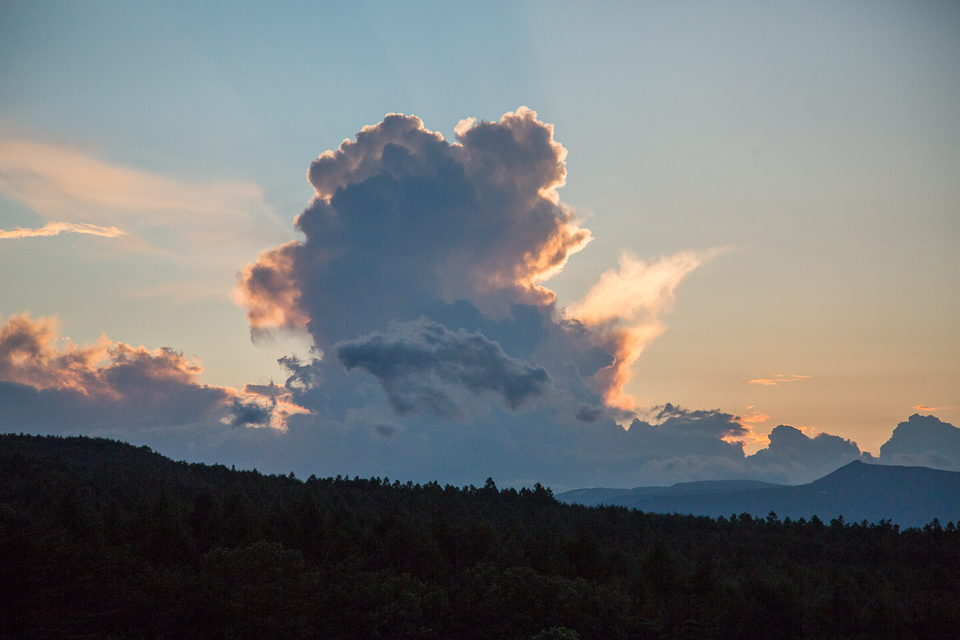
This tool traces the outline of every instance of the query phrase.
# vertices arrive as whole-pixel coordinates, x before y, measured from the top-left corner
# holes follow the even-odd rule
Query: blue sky
[[[39,229],[52,222],[89,225],[97,232],[0,238],[0,316],[56,317],[59,344],[91,345],[104,334],[117,344],[171,349],[203,364],[189,383],[234,390],[284,381],[290,374],[276,360],[291,353],[307,359],[318,338],[303,331],[272,332],[252,342],[244,305],[236,303],[238,275],[259,253],[305,237],[292,223],[315,195],[304,175],[318,156],[392,113],[414,115],[449,142],[465,117],[494,122],[525,105],[564,147],[566,176],[558,198],[593,237],[544,285],[557,294],[554,310],[576,310],[604,273],[640,261],[648,267],[687,251],[698,257],[643,320],[652,331],[630,355],[630,379],[621,388],[637,418],[652,422],[665,404],[738,416],[747,432],[725,434],[744,441],[748,455],[767,445],[764,437],[779,423],[841,437],[876,455],[899,421],[918,411],[957,424],[960,411],[960,11],[955,3],[415,3],[3,3],[0,13],[0,230]],[[383,378],[339,367],[358,397],[339,417],[299,414],[290,423],[331,420],[347,431],[379,426],[400,433],[444,427],[444,418],[394,415]],[[173,436],[130,431],[129,438],[167,443],[172,454],[225,457],[283,469],[286,454],[228,453],[223,444],[180,447]],[[385,471],[413,474],[385,444],[376,444]],[[524,360],[503,343],[504,355],[560,378],[543,355]],[[56,388],[11,368],[6,381]],[[537,422],[543,407],[508,414],[511,420]],[[457,455],[477,458],[467,442],[450,442]],[[410,336],[411,328],[391,334],[386,321],[374,329],[389,336]],[[324,460],[305,454],[295,462],[305,469]],[[235,427],[216,442],[243,438]],[[492,321],[501,316],[470,297]],[[450,429],[467,429],[473,419],[460,418]],[[338,367],[327,344],[324,367]]]

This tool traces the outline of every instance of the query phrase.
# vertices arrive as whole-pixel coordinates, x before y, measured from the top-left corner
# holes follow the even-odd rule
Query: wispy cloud
[[[749,384],[756,384],[764,386],[776,386],[783,383],[787,383],[810,378],[810,375],[803,375],[793,374],[789,375],[777,374],[770,378],[761,378],[749,380],[746,382]]]
[[[746,416],[742,416],[738,417],[738,422],[742,423],[748,423],[753,424],[766,422],[771,416],[765,413],[757,411],[754,411],[752,415]]]
[[[175,305],[181,305],[199,301],[222,300],[229,300],[229,293],[224,288],[211,283],[198,280],[191,280],[185,281],[181,280],[129,291],[122,295],[129,299],[167,299]]]
[[[113,226],[108,227],[83,223],[49,222],[44,227],[37,229],[16,228],[9,230],[0,230],[0,239],[9,239],[56,236],[62,233],[71,233],[86,234],[111,238],[126,235],[125,231]]]
[[[117,236],[126,231],[125,248],[164,254],[169,256],[214,260],[221,256],[237,261],[237,248],[245,255],[270,241],[288,234],[264,202],[261,187],[250,182],[224,181],[190,183],[156,173],[109,163],[77,148],[31,141],[0,139],[0,194],[20,202],[51,223],[39,230],[15,230],[4,232],[4,237],[24,237],[70,232]]]

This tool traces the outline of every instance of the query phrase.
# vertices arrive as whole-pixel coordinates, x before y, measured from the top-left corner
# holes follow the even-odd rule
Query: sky
[[[490,475],[501,485],[622,486],[745,477],[792,483],[809,481],[855,458],[960,470],[960,276],[960,5],[948,2],[270,3],[0,2],[0,431],[101,435],[149,445],[174,458],[309,475],[354,475],[479,484]]]

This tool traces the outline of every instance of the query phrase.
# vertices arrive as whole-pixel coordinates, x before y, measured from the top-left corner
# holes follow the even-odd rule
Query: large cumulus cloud
[[[455,143],[427,129],[418,117],[391,114],[312,162],[307,176],[316,194],[295,222],[305,238],[267,250],[242,270],[234,298],[246,311],[253,334],[280,329],[304,329],[312,336],[316,353],[309,359],[285,358],[293,398],[317,413],[300,423],[315,430],[318,457],[335,448],[338,461],[355,457],[361,467],[377,459],[374,468],[419,477],[443,461],[457,461],[455,476],[473,468],[483,477],[500,469],[509,481],[527,477],[559,483],[640,483],[667,479],[772,476],[779,480],[805,478],[819,451],[836,460],[830,439],[789,438],[792,427],[781,427],[772,440],[772,453],[756,460],[744,454],[743,439],[750,434],[739,417],[717,410],[689,410],[666,404],[640,416],[626,388],[632,366],[646,345],[666,330],[664,319],[683,280],[724,250],[684,251],[646,261],[626,251],[581,300],[563,307],[545,283],[592,239],[574,211],[560,201],[558,189],[566,182],[565,150],[554,138],[554,128],[523,107],[494,122],[464,120],[455,128]]]
[[[450,144],[439,135],[426,129],[419,118],[394,114],[358,133],[355,141],[345,141],[338,150],[322,154],[311,166],[307,177],[317,192],[311,204],[295,221],[307,239],[267,251],[242,273],[238,298],[247,308],[252,328],[305,325],[320,345],[382,328],[390,320],[416,320],[434,301],[468,299],[490,311],[503,312],[502,302],[551,303],[552,293],[536,285],[563,267],[569,256],[590,241],[589,231],[580,228],[573,213],[558,202],[556,190],[565,181],[564,148],[553,140],[553,127],[539,122],[534,112],[522,108],[494,123],[486,122],[458,128],[458,143]]]
[[[253,334],[274,329],[306,329],[323,352],[337,342],[357,340],[370,345],[390,323],[429,320],[451,331],[473,331],[498,344],[506,356],[548,369],[558,388],[587,404],[577,410],[580,417],[594,419],[602,406],[616,411],[633,409],[633,402],[623,390],[630,368],[645,344],[665,330],[659,317],[668,310],[679,282],[717,251],[687,251],[649,264],[625,253],[618,272],[608,272],[584,300],[563,312],[545,283],[592,239],[573,210],[560,201],[557,189],[566,182],[565,149],[555,140],[553,126],[538,120],[535,111],[522,107],[495,122],[464,120],[457,125],[455,143],[427,129],[418,117],[391,114],[315,160],[307,173],[316,195],[295,222],[306,238],[266,250],[242,271],[233,299],[246,308]],[[379,378],[393,407],[401,412],[425,403],[426,393],[410,406],[402,389],[418,388],[420,371],[409,367]],[[453,383],[469,394],[493,387],[514,388],[509,369],[488,371],[508,376],[502,382],[459,375],[448,376],[447,390],[434,406],[435,415],[457,415],[447,401]],[[396,349],[403,337],[393,336]],[[437,355],[460,356],[449,350]]]

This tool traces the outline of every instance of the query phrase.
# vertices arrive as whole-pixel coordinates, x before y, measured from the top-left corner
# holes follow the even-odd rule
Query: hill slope
[[[679,485],[658,491],[648,488],[629,490],[579,490],[562,494],[557,497],[570,503],[601,497],[604,504],[627,506],[648,512],[689,514],[716,517],[745,513],[763,517],[774,511],[779,517],[810,518],[815,515],[826,521],[841,517],[850,522],[888,520],[905,527],[919,527],[938,519],[944,523],[960,520],[960,473],[926,468],[883,465],[870,465],[855,461],[807,485],[789,486],[772,485],[756,488],[743,488],[727,482],[699,483],[689,487]]]

